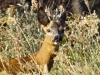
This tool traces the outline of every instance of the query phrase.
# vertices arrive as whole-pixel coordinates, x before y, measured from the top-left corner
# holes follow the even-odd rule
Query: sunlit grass
[[[67,37],[64,38],[62,44],[60,45],[60,49],[55,59],[53,67],[50,72],[51,75],[100,75],[100,36],[98,31],[100,28],[100,21],[94,13],[92,14],[87,16],[83,19],[78,22],[77,21],[75,16],[75,20],[73,19],[71,19],[66,22],[71,29],[71,35]],[[37,20],[37,16],[35,13],[29,12],[31,13],[28,12],[21,14],[21,17],[19,13],[15,16],[14,17],[6,16],[7,19],[6,22],[2,24],[1,20],[0,23],[0,59],[4,60],[9,58],[22,57],[31,55],[37,52],[41,46],[42,43],[44,38],[44,33],[40,27],[40,26]],[[68,40],[71,38],[74,37],[74,42],[73,42],[71,40]],[[25,73],[22,73],[18,75],[25,75]],[[4,70],[4,74],[6,75],[5,72]],[[29,74],[26,75],[30,75],[30,72]],[[72,42],[73,43],[73,47],[72,44]],[[3,72],[0,74],[1,75]]]

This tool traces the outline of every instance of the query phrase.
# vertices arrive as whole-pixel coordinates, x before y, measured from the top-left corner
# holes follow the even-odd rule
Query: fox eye
[[[47,29],[47,32],[51,32],[50,29]]]

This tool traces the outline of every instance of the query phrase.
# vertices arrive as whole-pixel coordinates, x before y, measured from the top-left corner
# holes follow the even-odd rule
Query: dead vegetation
[[[80,19],[78,23],[75,16],[73,16],[74,20],[69,18],[66,22],[68,24],[69,28],[69,29],[65,31],[65,34],[68,36],[65,36],[60,47],[59,53],[58,53],[56,58],[55,59],[53,67],[50,72],[51,75],[67,75],[65,74],[72,75],[100,75],[100,20],[97,16],[95,12],[90,15],[86,15],[85,17],[81,17],[81,21]],[[31,55],[37,52],[37,51],[40,47],[42,43],[44,38],[44,34],[38,24],[39,24],[37,20],[37,16],[35,13],[31,12],[25,12],[27,13],[23,13],[20,17],[20,14],[15,15],[17,16],[12,17],[8,15],[0,18],[0,56],[0,60],[2,60],[2,61],[9,58],[22,57]],[[21,73],[17,75],[33,75],[32,73],[28,72],[27,73],[21,72]],[[9,74],[4,71],[0,73],[0,75],[7,75]],[[29,69],[31,65],[29,64],[27,67],[27,69]],[[34,73],[34,74],[38,75],[41,73]]]

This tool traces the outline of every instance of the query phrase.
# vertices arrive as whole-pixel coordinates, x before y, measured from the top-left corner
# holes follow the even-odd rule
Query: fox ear
[[[47,15],[42,7],[40,7],[37,13],[38,19],[38,20],[41,24],[46,26],[50,21],[49,20]]]

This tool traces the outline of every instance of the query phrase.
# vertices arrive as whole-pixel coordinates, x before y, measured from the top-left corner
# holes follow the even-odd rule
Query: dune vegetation
[[[81,17],[79,21],[78,19],[77,21],[78,15],[73,15],[69,17],[67,17],[68,19],[66,22],[69,28],[65,31],[65,34],[58,53],[54,61],[53,67],[50,72],[51,75],[100,75],[100,20],[94,10],[94,13],[87,15]],[[32,11],[28,12],[29,11],[24,10],[24,13],[19,13],[16,9],[16,14],[12,13],[10,8],[8,8],[6,14],[0,13],[0,61],[3,61],[12,58],[19,58],[21,57],[30,56],[37,52],[41,46],[42,43],[44,38],[44,33],[39,24],[37,18],[37,14]],[[17,75],[32,75],[31,73],[30,72],[26,73],[22,72]],[[2,72],[0,72],[0,75],[11,75],[7,73],[6,74],[5,70]],[[33,75],[39,75],[41,73],[34,73]],[[29,68],[31,67],[26,67]],[[15,15],[12,15],[13,14]]]

